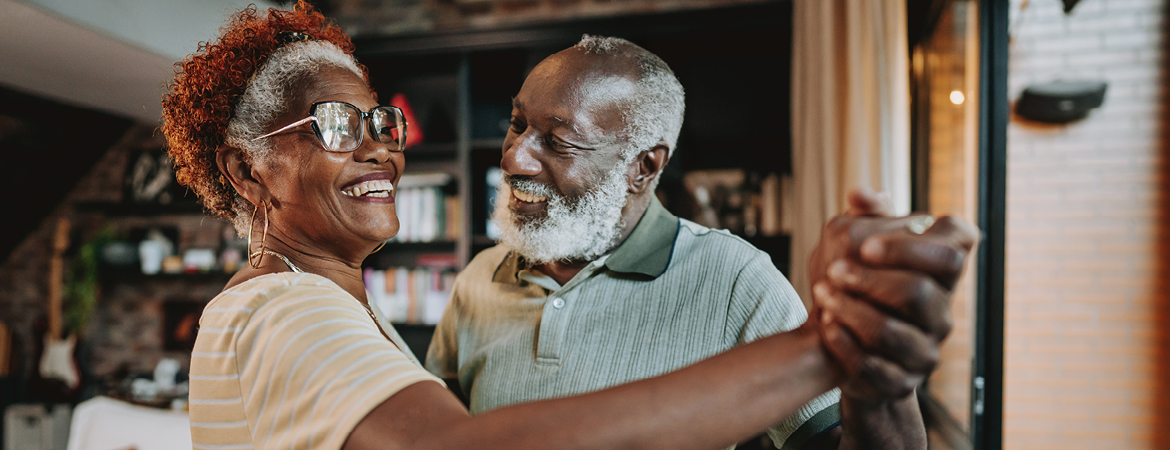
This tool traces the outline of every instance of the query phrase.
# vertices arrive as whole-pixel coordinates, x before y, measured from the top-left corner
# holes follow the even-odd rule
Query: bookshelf
[[[370,78],[381,99],[388,99],[401,92],[410,101],[425,142],[406,151],[406,174],[439,170],[452,175],[448,192],[459,197],[462,221],[452,239],[425,243],[391,243],[365,261],[366,268],[381,271],[397,267],[413,268],[418,258],[448,253],[456,271],[464,267],[475,254],[495,244],[487,235],[486,223],[489,216],[487,171],[500,163],[512,96],[520,89],[528,72],[547,56],[574,45],[584,33],[624,37],[659,55],[673,68],[687,91],[687,114],[676,154],[665,170],[658,190],[668,209],[681,217],[694,218],[698,211],[683,181],[692,171],[741,170],[755,180],[772,173],[791,174],[789,100],[791,49],[791,4],[783,1],[718,8],[566,22],[529,24],[520,27],[456,31],[356,39],[357,58],[369,68]],[[780,270],[788,271],[789,238],[785,234],[753,235],[740,231],[747,241],[769,253]],[[424,347],[432,328],[425,324],[410,324],[399,331]]]
[[[668,209],[686,218],[694,215],[680,180],[690,171],[716,169],[739,169],[760,173],[790,173],[789,84],[791,4],[765,3],[712,9],[529,25],[504,29],[443,32],[355,40],[358,59],[368,66],[373,86],[383,99],[402,93],[409,100],[425,142],[407,150],[406,174],[437,170],[451,174],[450,193],[462,199],[460,232],[447,242],[434,242],[422,247],[392,242],[365,263],[376,269],[409,262],[410,255],[447,249],[455,255],[458,269],[493,242],[486,235],[485,223],[488,217],[486,171],[498,164],[510,109],[510,98],[519,90],[527,73],[545,57],[574,44],[583,33],[622,36],[656,53],[674,68],[688,93],[688,111],[678,150],[664,174],[660,189],[668,192]],[[754,243],[787,262],[785,236],[744,236]]]

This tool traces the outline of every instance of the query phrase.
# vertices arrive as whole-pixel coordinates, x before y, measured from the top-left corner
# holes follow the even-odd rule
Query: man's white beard
[[[501,243],[517,252],[531,263],[538,264],[556,261],[592,261],[608,252],[620,236],[622,225],[622,210],[626,204],[628,195],[625,166],[619,164],[588,192],[571,203],[552,188],[528,179],[516,179],[505,176],[498,186],[492,218],[501,229]],[[518,217],[510,207],[512,200],[511,188],[547,198],[547,216],[535,218]]]

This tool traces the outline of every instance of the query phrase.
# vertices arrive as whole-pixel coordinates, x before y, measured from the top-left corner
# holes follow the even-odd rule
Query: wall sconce
[[[1108,85],[1103,82],[1071,81],[1057,81],[1055,82],[1033,85],[1026,88],[1017,103],[1015,109],[1017,114],[1024,118],[1041,122],[1054,123],[1066,123],[1086,117],[1091,109],[1101,106]]]

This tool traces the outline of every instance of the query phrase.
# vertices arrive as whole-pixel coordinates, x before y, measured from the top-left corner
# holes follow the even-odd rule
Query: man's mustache
[[[538,182],[529,177],[521,176],[504,175],[503,179],[503,183],[510,188],[523,192],[539,196],[545,196],[551,198],[564,196],[554,188],[543,183]]]

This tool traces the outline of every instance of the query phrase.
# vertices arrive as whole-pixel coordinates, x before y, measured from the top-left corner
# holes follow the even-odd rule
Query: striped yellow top
[[[225,290],[205,306],[191,362],[190,379],[190,422],[194,450],[277,449],[340,449],[354,427],[375,407],[404,387],[423,380],[442,382],[416,364],[391,327],[385,331],[399,343],[387,340],[357,300],[330,280],[313,274],[280,273],[261,276]]]

